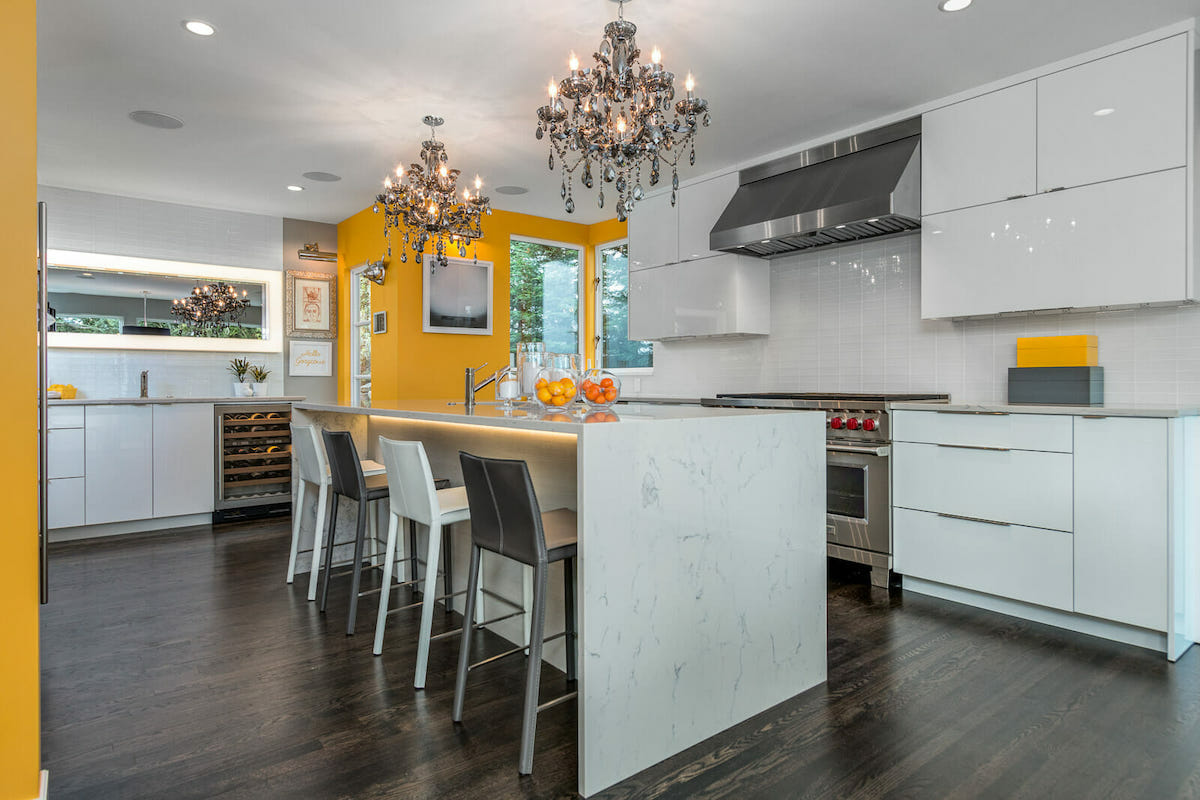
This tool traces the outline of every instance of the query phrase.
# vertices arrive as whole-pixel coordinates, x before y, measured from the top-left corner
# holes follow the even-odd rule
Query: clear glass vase
[[[579,393],[588,407],[593,408],[607,409],[614,405],[620,397],[621,387],[620,379],[613,373],[607,370],[597,368],[589,370],[583,377],[579,385]]]

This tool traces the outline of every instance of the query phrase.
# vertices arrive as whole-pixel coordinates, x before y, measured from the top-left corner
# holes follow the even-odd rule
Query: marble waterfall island
[[[378,459],[378,437],[422,440],[435,474],[461,484],[458,451],[527,460],[542,508],[570,507],[578,511],[579,792],[586,797],[826,680],[825,487],[825,419],[822,412],[715,409],[687,406],[626,405],[615,409],[620,421],[592,425],[576,419],[552,421],[481,405],[472,413],[443,401],[416,401],[369,409],[302,403],[295,405],[295,422],[352,431],[362,456]],[[521,603],[525,569],[497,557],[485,560],[484,579],[488,589]],[[562,630],[561,580],[552,576],[546,635]],[[521,619],[499,622],[491,629],[514,642],[525,642]],[[456,525],[455,553],[467,553],[469,528]],[[562,668],[562,640],[546,648],[546,659]],[[468,687],[465,726],[480,720]],[[459,586],[467,564],[456,561]],[[353,528],[342,524],[340,540]]]

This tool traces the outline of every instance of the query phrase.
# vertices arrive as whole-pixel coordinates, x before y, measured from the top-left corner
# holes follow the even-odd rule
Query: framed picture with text
[[[288,377],[305,376],[323,377],[332,375],[333,342],[327,341],[309,341],[291,340],[289,344]]]
[[[285,275],[285,332],[288,337],[301,337],[321,339],[334,339],[337,335],[337,317],[336,276],[328,273],[289,271]]]
[[[449,257],[447,266],[434,265],[435,255],[425,254],[424,259],[423,282],[423,332],[430,333],[492,335],[493,263]]]

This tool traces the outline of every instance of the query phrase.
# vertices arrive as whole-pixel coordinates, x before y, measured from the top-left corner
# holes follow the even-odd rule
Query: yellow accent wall
[[[4,419],[5,457],[0,462],[0,505],[4,510],[4,523],[0,527],[0,591],[3,633],[0,654],[0,683],[3,693],[0,705],[0,800],[30,800],[39,794],[39,717],[37,500],[36,331],[36,0],[5,0],[0,13],[0,103],[5,112],[3,145],[0,149],[0,173],[6,177],[0,196],[0,240],[8,244],[0,253],[0,268],[7,290],[0,294],[0,336],[9,343],[4,375],[10,390],[0,394],[0,419]]]
[[[409,399],[457,399],[463,395],[463,368],[489,362],[484,375],[507,364],[509,349],[509,242],[514,235],[584,246],[585,286],[590,287],[595,273],[594,246],[626,237],[626,225],[615,220],[587,225],[497,210],[483,220],[483,238],[478,241],[478,259],[493,262],[493,335],[485,336],[423,333],[421,329],[422,269],[409,252],[409,262],[400,264],[396,250],[389,263],[384,286],[371,285],[372,311],[387,311],[387,333],[372,336],[372,390],[375,403]],[[351,353],[349,269],[385,255],[383,216],[367,208],[338,225],[340,329],[339,403],[349,403]],[[593,292],[585,291],[585,342],[592,343],[594,334]]]

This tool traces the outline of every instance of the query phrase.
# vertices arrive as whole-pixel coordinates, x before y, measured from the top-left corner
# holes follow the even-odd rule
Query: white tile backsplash
[[[80,398],[105,398],[138,397],[140,388],[140,372],[149,369],[149,394],[153,397],[219,397],[232,396],[232,375],[227,372],[229,361],[236,357],[248,358],[252,364],[262,365],[272,371],[268,381],[270,394],[285,395],[284,376],[284,355],[275,353],[174,352],[168,351],[73,349],[55,348],[49,351],[48,383],[72,384],[78,389]]]
[[[920,238],[915,234],[791,255],[771,262],[771,332],[769,337],[740,340],[691,340],[656,344],[654,374],[641,379],[642,396],[695,397],[730,391],[911,392],[947,392],[958,402],[1005,402],[1007,397],[1007,369],[1016,365],[1016,341],[1019,336],[1097,334],[1101,366],[1105,367],[1106,399],[1110,404],[1177,406],[1200,404],[1200,306],[1041,314],[956,321],[920,320]]]

